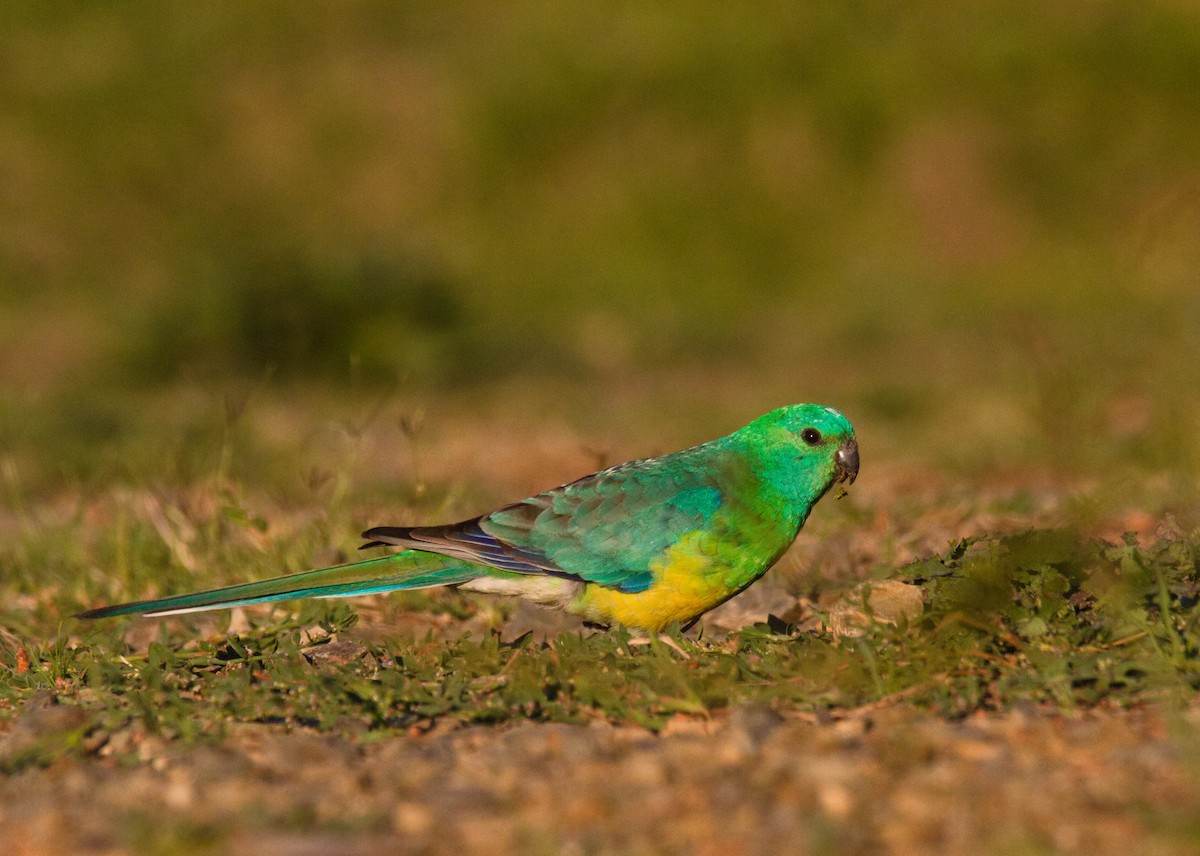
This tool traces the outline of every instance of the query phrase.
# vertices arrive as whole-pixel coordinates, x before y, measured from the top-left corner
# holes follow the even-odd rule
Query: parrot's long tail
[[[78,614],[78,618],[93,619],[124,615],[157,616],[211,610],[264,602],[315,597],[344,597],[458,584],[488,574],[488,569],[461,560],[435,554],[407,550],[389,556],[205,591],[95,608]]]

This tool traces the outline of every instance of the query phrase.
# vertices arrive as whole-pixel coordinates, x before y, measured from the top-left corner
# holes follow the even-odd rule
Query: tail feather
[[[78,618],[93,619],[125,615],[160,616],[227,608],[256,603],[314,597],[344,597],[458,584],[486,574],[487,569],[457,559],[414,551],[404,551],[389,556],[198,592],[95,608],[78,614]]]

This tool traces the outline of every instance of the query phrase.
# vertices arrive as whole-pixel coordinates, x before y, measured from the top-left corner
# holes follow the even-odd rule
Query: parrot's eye
[[[810,446],[815,446],[820,443],[822,439],[822,435],[817,429],[809,427],[803,430],[801,434],[801,437],[804,442]]]

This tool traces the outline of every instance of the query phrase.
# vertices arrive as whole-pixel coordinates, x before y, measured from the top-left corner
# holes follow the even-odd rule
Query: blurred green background
[[[179,449],[214,450],[250,401],[249,424],[269,410],[301,437],[323,420],[364,414],[378,402],[510,418],[530,432],[546,422],[643,454],[709,438],[789,400],[836,404],[860,426],[865,464],[898,460],[994,477],[1031,468],[1102,480],[1117,472],[1157,475],[1173,497],[1195,497],[1200,459],[1200,12],[1193,3],[1096,1],[1072,3],[622,3],[477,2],[5,4],[0,16],[0,459],[11,493],[195,474]],[[295,450],[275,434],[248,427],[237,460],[263,478]]]

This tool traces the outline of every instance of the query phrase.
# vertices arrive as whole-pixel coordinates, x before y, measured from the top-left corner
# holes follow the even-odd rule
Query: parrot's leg
[[[679,654],[685,660],[691,660],[690,656],[681,646],[668,636],[657,634],[649,637],[639,637],[628,640],[627,645],[632,646],[652,645],[656,643],[662,643],[669,647]]]

